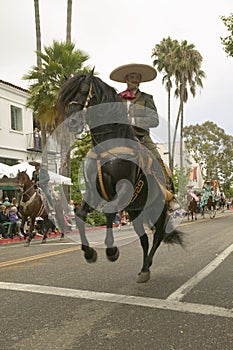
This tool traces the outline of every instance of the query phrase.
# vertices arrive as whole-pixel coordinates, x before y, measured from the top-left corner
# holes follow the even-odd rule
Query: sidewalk
[[[26,241],[26,239],[15,236],[17,237],[11,238],[0,238],[0,245],[7,244],[17,243],[21,243]],[[88,226],[87,228],[86,226],[86,231],[91,231],[95,230],[106,229],[106,226],[97,226],[91,227],[93,226]],[[48,234],[48,239],[51,238],[60,237],[62,233],[58,232],[52,232]],[[72,230],[68,232],[65,233],[65,235],[69,233],[70,234],[74,233],[75,234],[79,233],[77,232],[79,231],[75,228],[72,228]],[[42,239],[43,235],[37,233],[33,239],[33,240],[38,239]],[[113,228],[118,227],[116,224],[113,224]]]
[[[22,243],[26,241],[24,238],[14,237],[13,239],[9,238],[3,239],[5,238],[0,238],[0,245],[18,243]],[[95,231],[103,229],[106,229],[106,225],[102,226],[88,226],[86,227],[86,231]],[[62,234],[59,232],[54,233],[54,232],[48,234],[48,239],[51,238],[60,237],[61,235]],[[72,228],[71,231],[65,233],[65,235],[68,234],[77,234],[78,232],[79,231],[75,228]],[[228,214],[226,213],[232,214],[233,212],[233,208],[229,209],[231,210],[224,209],[224,213],[218,213],[221,214]],[[42,235],[38,234],[36,234],[36,235],[33,239],[33,240],[38,239],[42,239]],[[117,224],[113,224],[113,228],[117,228],[118,226]],[[196,221],[187,221],[187,223],[191,223]],[[127,228],[128,225],[121,227]],[[202,220],[203,223],[206,220]],[[198,221],[200,222],[200,218]],[[128,227],[132,227],[131,225]],[[183,222],[181,223],[184,223],[184,219]]]

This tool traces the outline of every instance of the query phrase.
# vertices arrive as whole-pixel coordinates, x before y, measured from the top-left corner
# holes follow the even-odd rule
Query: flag
[[[189,178],[190,181],[197,181],[197,167],[192,168],[190,169]]]
[[[218,180],[216,179],[212,179],[212,185],[214,190],[217,188],[218,184]]]

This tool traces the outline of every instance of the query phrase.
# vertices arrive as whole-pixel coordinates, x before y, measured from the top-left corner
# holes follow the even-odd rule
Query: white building
[[[198,190],[202,188],[203,184],[203,179],[201,170],[201,166],[197,163],[196,163],[194,159],[191,155],[186,149],[184,144],[183,149],[183,166],[187,175],[187,187],[188,189],[192,188],[193,190],[198,189]],[[161,156],[163,160],[166,164],[169,164],[169,162],[168,145],[164,143],[158,143],[157,146]],[[174,166],[178,166],[179,169],[180,161],[180,146],[179,142],[177,142],[175,148]]]
[[[34,127],[33,122],[33,115],[32,110],[26,107],[27,99],[29,95],[27,90],[16,86],[7,82],[0,80],[0,162],[5,164],[12,165],[30,160],[41,160],[41,149],[34,149],[33,138],[33,131]]]
[[[11,165],[22,163],[34,160],[41,161],[42,152],[41,151],[41,144],[36,141],[34,131],[36,124],[33,117],[33,111],[29,108],[26,107],[27,100],[29,96],[29,92],[22,88],[7,82],[0,80],[0,163]],[[47,141],[47,147],[49,162],[49,169],[56,173],[60,166],[59,152],[59,148],[51,136]]]
[[[34,128],[37,126],[33,117],[33,111],[29,108],[26,107],[27,100],[29,96],[29,92],[27,90],[0,79],[0,164],[12,166],[16,164],[23,163],[25,164],[30,161],[35,160],[40,162],[42,157],[41,145],[35,142],[34,133]],[[59,147],[50,136],[47,145],[48,157],[49,165],[49,169],[57,174],[60,167],[60,160]],[[4,186],[0,187],[0,191],[4,190]],[[3,195],[0,192],[0,197]]]

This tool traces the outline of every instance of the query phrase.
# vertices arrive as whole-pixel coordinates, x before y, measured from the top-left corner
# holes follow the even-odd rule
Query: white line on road
[[[114,303],[120,304],[124,304],[136,306],[140,306],[158,309],[169,310],[180,312],[190,312],[188,313],[207,315],[223,317],[228,318],[233,318],[233,311],[224,308],[207,305],[189,303],[176,301],[172,301],[153,298],[149,298],[134,296],[125,295],[100,292],[89,291],[85,290],[79,290],[40,285],[24,284],[4,282],[0,282],[0,289],[4,290],[8,290],[26,292],[60,296],[65,297],[82,299],[91,300]]]
[[[212,261],[205,267],[190,279],[174,292],[168,296],[166,300],[169,301],[179,301],[196,285],[203,279],[206,277],[216,268],[230,255],[233,250],[233,244],[232,244],[227,248]]]

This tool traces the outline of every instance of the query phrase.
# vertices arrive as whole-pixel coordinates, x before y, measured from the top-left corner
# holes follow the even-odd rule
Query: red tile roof
[[[3,83],[4,84],[12,87],[25,92],[27,93],[30,92],[26,89],[20,87],[8,82],[4,81],[0,79],[0,83]]]

